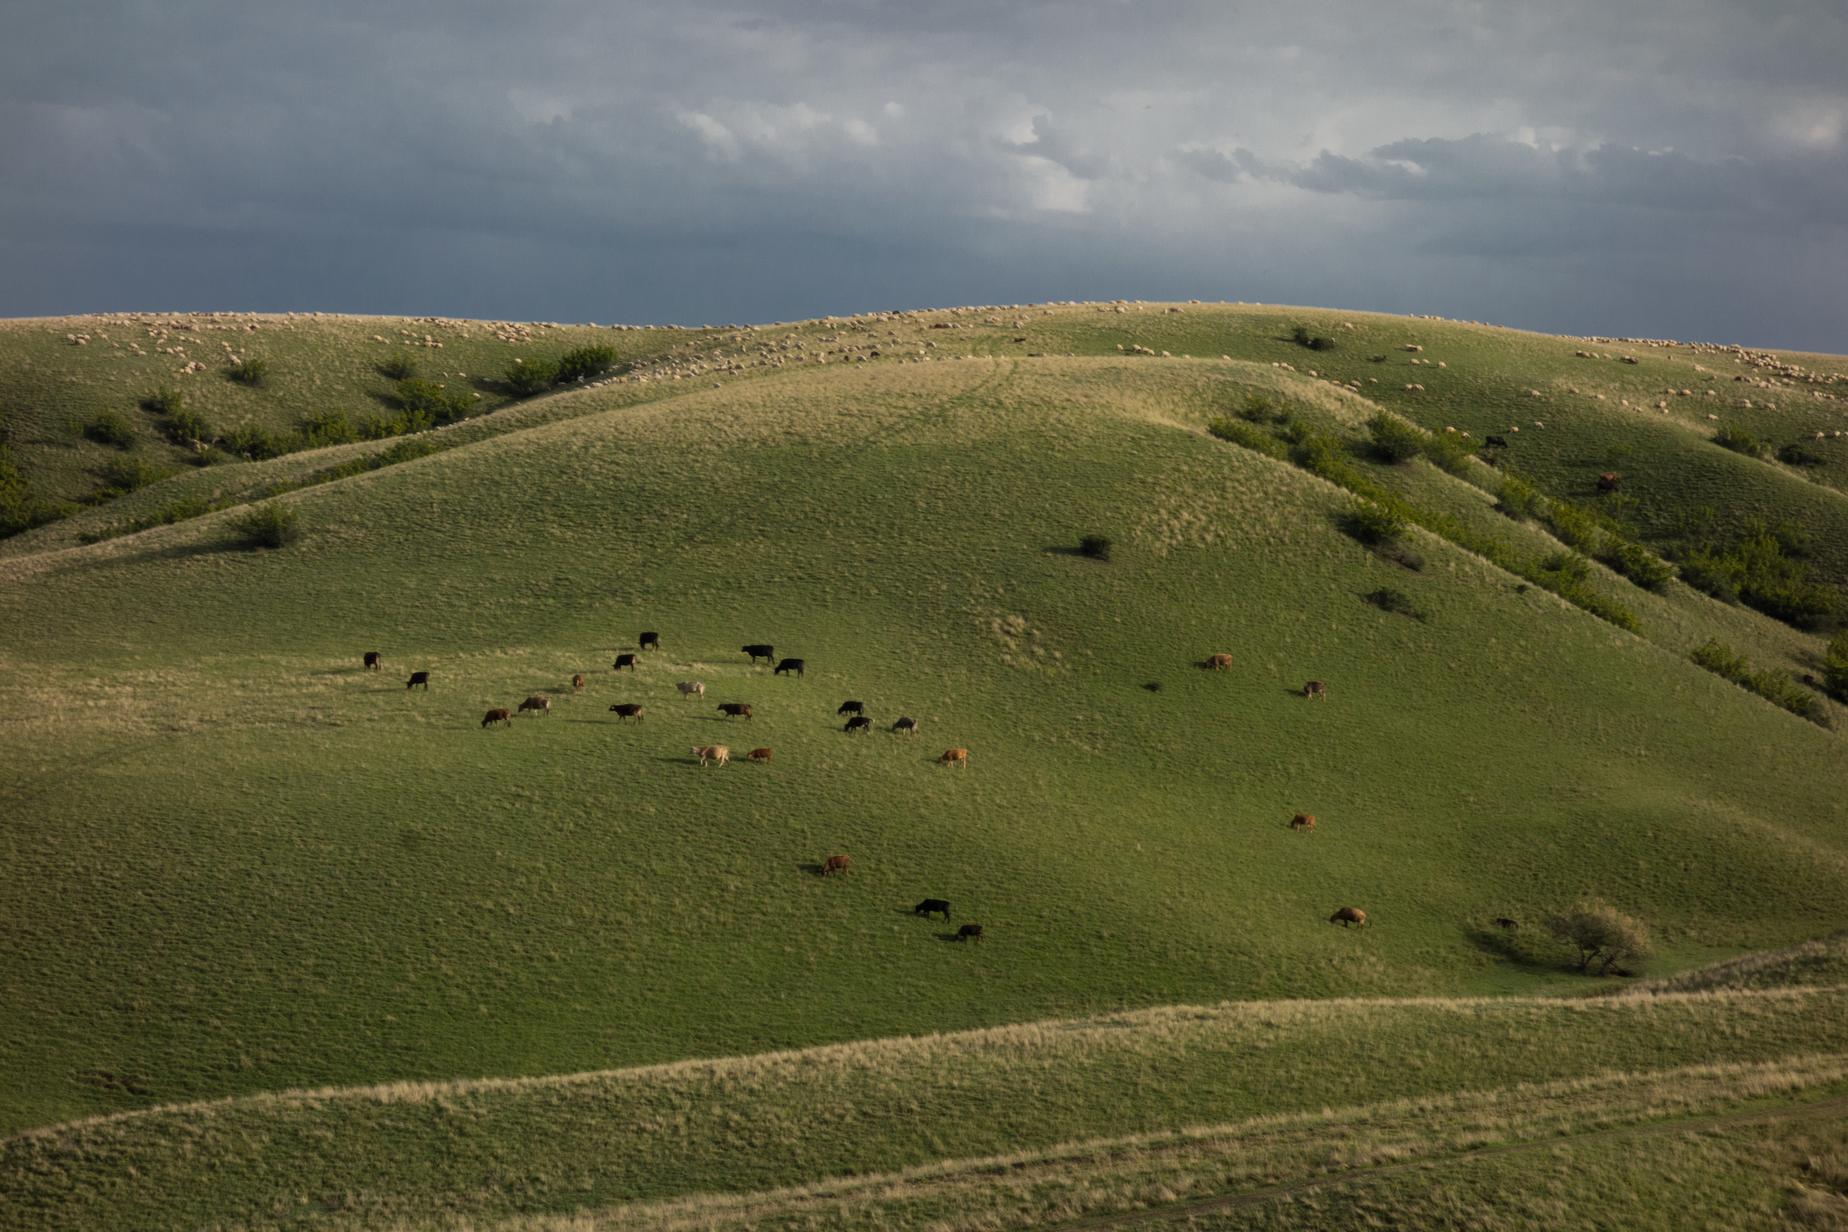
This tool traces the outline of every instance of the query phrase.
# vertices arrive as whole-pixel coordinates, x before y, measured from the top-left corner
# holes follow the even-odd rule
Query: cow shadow
[[[822,864],[815,862],[802,862],[795,866],[799,872],[817,877],[821,877],[824,873],[824,868]]]
[[[698,768],[701,764],[698,758],[688,755],[660,755],[654,759],[659,762],[687,766]]]
[[[968,944],[968,942],[963,941],[959,933],[953,931],[951,932],[941,932],[933,934],[934,939],[942,942]]]

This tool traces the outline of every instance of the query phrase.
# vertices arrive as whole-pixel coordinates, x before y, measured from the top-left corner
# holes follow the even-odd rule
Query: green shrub
[[[505,370],[504,383],[515,396],[524,397],[530,396],[549,390],[556,382],[559,370],[556,362],[542,359],[517,360]]]
[[[1237,412],[1238,417],[1251,423],[1281,423],[1287,420],[1287,413],[1281,404],[1271,395],[1260,392],[1252,392],[1247,395],[1242,406]]]
[[[1292,339],[1296,344],[1312,350],[1318,351],[1334,349],[1336,344],[1332,338],[1312,334],[1308,327],[1299,324],[1292,330]]]
[[[1474,453],[1466,438],[1457,433],[1431,433],[1423,442],[1425,455],[1435,465],[1453,475],[1465,476],[1471,472]]]
[[[1092,534],[1082,537],[1079,546],[1079,554],[1089,558],[1104,561],[1109,561],[1113,544],[1111,539],[1102,535]]]
[[[1406,616],[1423,622],[1428,619],[1427,614],[1418,608],[1406,594],[1393,588],[1382,588],[1371,592],[1364,596],[1367,602],[1383,611]]]
[[[184,398],[182,392],[169,386],[162,386],[139,399],[140,408],[153,414],[170,415],[176,414],[184,408]]]
[[[1495,509],[1504,515],[1517,520],[1536,519],[1543,515],[1546,499],[1535,488],[1517,475],[1503,471]]]
[[[400,352],[382,361],[377,367],[377,371],[386,378],[397,381],[413,378],[418,375],[418,368],[415,359],[407,353]]]
[[[1770,671],[1756,671],[1745,657],[1716,639],[1710,640],[1689,653],[1689,657],[1695,664],[1734,683],[1799,716],[1826,726],[1826,718],[1813,695],[1802,689],[1781,673]]]
[[[151,464],[139,457],[125,457],[110,460],[98,473],[103,485],[96,495],[108,499],[137,490],[168,476],[172,471]]]
[[[1825,650],[1823,683],[1829,693],[1839,701],[1848,703],[1848,630],[1842,630],[1833,637]]]
[[[1597,974],[1609,974],[1618,963],[1635,964],[1648,960],[1652,952],[1649,934],[1642,923],[1600,900],[1584,900],[1565,911],[1551,915],[1543,922],[1547,931],[1577,952],[1579,972],[1589,972],[1593,963],[1599,964]]]
[[[606,345],[594,344],[580,347],[568,352],[558,360],[553,384],[566,384],[600,375],[615,366],[617,357],[614,348]]]
[[[1569,547],[1591,554],[1596,554],[1602,545],[1604,533],[1596,517],[1563,500],[1549,500],[1542,506],[1542,517],[1554,536]]]
[[[399,380],[391,399],[399,411],[394,434],[420,431],[454,422],[467,417],[473,411],[472,399],[462,392],[450,390],[446,385],[422,379]]]
[[[1783,446],[1776,452],[1778,460],[1790,466],[1815,466],[1823,464],[1826,460],[1822,455],[1800,443],[1791,443]]]
[[[81,426],[81,433],[84,438],[93,442],[126,450],[134,448],[135,438],[132,426],[126,418],[112,411],[102,411],[95,415]]]
[[[1555,553],[1543,560],[1541,566],[1542,570],[1553,575],[1561,581],[1577,583],[1586,581],[1590,575],[1589,562],[1582,556],[1568,551]]]
[[[1359,542],[1370,547],[1380,547],[1394,544],[1406,530],[1407,523],[1404,517],[1396,511],[1373,504],[1363,504],[1342,512],[1338,518],[1339,529]]]
[[[288,442],[256,424],[244,423],[224,434],[219,443],[230,453],[248,460],[257,461],[278,457],[289,451]]]
[[[1714,443],[1730,450],[1753,457],[1763,457],[1767,452],[1767,447],[1747,430],[1731,425],[1722,425],[1713,438]]]
[[[1664,590],[1675,575],[1674,567],[1657,555],[1640,545],[1614,538],[1597,557],[1609,567],[1642,588],[1657,592]]]
[[[1289,460],[1289,449],[1274,435],[1250,424],[1222,416],[1210,421],[1207,427],[1208,432],[1215,437],[1267,455],[1280,460]]]
[[[232,363],[226,370],[227,377],[236,383],[253,388],[262,388],[268,385],[269,371],[267,361],[261,358],[249,357]]]
[[[4,440],[0,436],[0,538],[6,538],[60,519],[70,512],[70,507],[46,501],[31,493]]]
[[[349,443],[359,439],[359,431],[342,411],[330,411],[304,417],[301,426],[301,434],[304,444],[311,448]]]
[[[296,541],[300,534],[298,514],[292,509],[272,500],[252,507],[246,512],[231,520],[230,525],[246,546],[253,548],[278,549]]]
[[[1403,464],[1422,454],[1425,448],[1425,434],[1406,421],[1396,416],[1383,412],[1374,416],[1368,423],[1373,453],[1383,461],[1394,464]]]
[[[216,432],[201,415],[183,407],[172,412],[161,424],[161,428],[170,441],[178,445],[196,446],[209,444],[216,439]]]

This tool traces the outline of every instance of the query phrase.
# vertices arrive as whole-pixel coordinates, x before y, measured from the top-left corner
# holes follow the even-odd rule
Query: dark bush
[[[1396,512],[1373,504],[1365,504],[1347,510],[1339,515],[1338,522],[1341,530],[1359,542],[1370,547],[1379,547],[1395,543],[1404,532],[1407,524],[1404,518]]]
[[[1745,657],[1716,639],[1711,639],[1690,653],[1690,659],[1699,666],[1732,682],[1799,716],[1826,726],[1826,718],[1813,695],[1802,689],[1780,672],[1755,670]]]
[[[1320,351],[1333,349],[1335,345],[1334,339],[1324,336],[1315,335],[1305,326],[1299,324],[1293,328],[1292,339],[1296,344],[1312,350]]]
[[[1766,446],[1747,430],[1731,425],[1722,425],[1713,438],[1714,443],[1733,451],[1753,457],[1762,458],[1768,451]]]
[[[349,443],[360,439],[359,431],[342,411],[329,411],[305,417],[302,422],[301,433],[304,444],[311,448]]]
[[[96,414],[82,425],[81,433],[84,438],[93,442],[126,450],[134,448],[135,440],[132,426],[126,418],[112,411],[104,411]]]
[[[1580,972],[1589,972],[1593,963],[1599,963],[1597,974],[1609,974],[1618,963],[1635,964],[1648,960],[1652,952],[1649,936],[1641,922],[1596,899],[1579,902],[1568,910],[1548,917],[1543,924],[1548,932],[1575,950]]]
[[[269,372],[267,361],[261,358],[251,357],[234,362],[226,370],[227,377],[234,382],[253,388],[263,388],[268,384]]]
[[[454,422],[467,417],[473,410],[472,397],[459,391],[452,391],[446,385],[422,379],[399,380],[391,399],[400,412],[393,432],[387,435],[420,431]]]
[[[0,538],[6,538],[62,518],[71,511],[69,507],[46,501],[32,494],[27,487],[24,477],[15,464],[4,437],[0,434]]]
[[[171,471],[151,464],[139,457],[125,457],[111,460],[98,471],[102,486],[95,495],[101,499],[110,499],[139,489],[168,476]]]
[[[1425,450],[1425,434],[1406,421],[1395,416],[1383,412],[1374,416],[1368,423],[1374,455],[1385,462],[1396,464],[1407,463]]]
[[[1104,561],[1109,561],[1113,544],[1111,539],[1105,536],[1093,534],[1084,536],[1079,542],[1079,554],[1088,558]]]
[[[227,452],[251,461],[257,461],[275,458],[289,451],[289,442],[256,424],[244,423],[224,434],[219,442]]]
[[[300,534],[298,515],[294,510],[272,500],[253,507],[230,521],[230,526],[246,546],[253,548],[278,549],[296,541]]]
[[[1590,564],[1584,557],[1572,552],[1557,552],[1542,561],[1541,567],[1543,571],[1554,575],[1558,580],[1570,582],[1584,582],[1590,577]]]
[[[1663,591],[1675,574],[1674,567],[1654,553],[1640,545],[1621,540],[1612,540],[1597,557],[1609,567],[1642,588],[1658,592]]]
[[[378,365],[377,370],[382,376],[395,381],[410,379],[418,375],[418,369],[415,359],[407,353],[400,352],[384,360]]]
[[[1289,460],[1289,449],[1271,433],[1247,423],[1221,416],[1214,419],[1207,425],[1208,432],[1216,438],[1227,441],[1281,460]]]
[[[184,408],[184,398],[182,392],[169,386],[162,386],[139,399],[139,406],[144,410],[154,414],[171,415],[179,413]]]
[[[1417,608],[1409,596],[1398,590],[1391,588],[1382,588],[1371,592],[1364,596],[1367,602],[1383,611],[1406,616],[1423,622],[1428,619],[1427,614]]]
[[[1824,685],[1828,692],[1839,701],[1848,703],[1848,629],[1836,634],[1829,643],[1824,655]]]
[[[565,384],[598,376],[615,366],[617,355],[611,346],[597,344],[583,346],[568,352],[557,361],[553,384]]]
[[[1595,554],[1603,543],[1604,533],[1597,517],[1563,500],[1550,500],[1543,507],[1543,519],[1556,538],[1568,546],[1583,552]]]
[[[1823,464],[1826,460],[1823,456],[1800,443],[1791,443],[1783,446],[1776,452],[1778,460],[1790,466],[1815,466]]]
[[[505,370],[504,383],[515,396],[525,397],[544,392],[555,384],[558,373],[558,365],[553,361],[541,359],[529,360],[517,360]]]
[[[190,410],[182,408],[171,413],[161,424],[162,431],[175,444],[193,446],[209,444],[217,437],[215,431],[202,416]]]
[[[1458,433],[1431,433],[1423,442],[1424,452],[1431,462],[1452,475],[1464,476],[1469,473],[1474,454],[1467,440]]]
[[[1531,485],[1519,476],[1503,471],[1496,509],[1504,515],[1517,520],[1533,519],[1542,516],[1547,500]]]

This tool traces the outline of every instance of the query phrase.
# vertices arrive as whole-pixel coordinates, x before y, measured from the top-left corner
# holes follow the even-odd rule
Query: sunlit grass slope
[[[622,387],[569,394],[583,412],[284,497],[306,527],[300,544],[275,554],[229,550],[224,513],[82,548],[12,555],[0,576],[5,803],[0,1070],[10,1128],[163,1102],[305,1085],[560,1072],[1166,1003],[1265,997],[1533,992],[1580,982],[1485,925],[1597,892],[1649,921],[1665,941],[1668,965],[1825,932],[1848,885],[1841,737],[1800,720],[1433,537],[1416,575],[1369,554],[1335,529],[1349,496],[1297,469],[1205,436],[1199,425],[1275,370],[1226,361],[1036,358],[769,368],[651,402],[596,408]],[[862,698],[881,727],[903,712],[921,720],[921,738],[842,735],[835,706]],[[950,928],[908,914],[927,895],[988,928],[986,944],[945,944]],[[774,763],[699,769],[689,745],[772,746]],[[773,678],[737,651],[758,640],[809,661],[806,679]],[[484,732],[483,710],[550,692],[555,713]],[[1382,585],[1404,589],[1432,618],[1420,623],[1362,602]],[[666,647],[634,675],[607,670],[646,628]],[[1364,933],[1328,926],[1329,911],[1351,902],[1373,916]],[[1086,532],[1116,540],[1107,563],[1068,550]],[[849,852],[852,876],[818,879],[814,862]],[[932,764],[952,744],[972,750],[966,772]],[[643,724],[618,724],[609,704],[645,702]],[[755,720],[721,720],[716,703],[751,702]],[[1216,650],[1235,656],[1230,673],[1193,666]],[[681,700],[674,680],[705,680],[703,701]],[[1285,828],[1298,809],[1321,818],[1312,835]],[[1329,682],[1324,704],[1296,692],[1310,676]],[[403,689],[410,669],[432,672],[430,692]],[[360,671],[365,650],[383,651],[387,673]]]

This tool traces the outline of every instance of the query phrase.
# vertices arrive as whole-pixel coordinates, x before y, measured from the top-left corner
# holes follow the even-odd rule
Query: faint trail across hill
[[[1565,1134],[1432,1156],[1409,1161],[1347,1171],[1218,1196],[1198,1198],[1132,1212],[1091,1216],[1044,1226],[1057,1232],[1086,1232],[1097,1229],[1126,1229],[1258,1206],[1282,1198],[1343,1185],[1363,1185],[1383,1177],[1564,1144],[1637,1138],[1786,1120],[1848,1118],[1848,1095],[1820,1102],[1771,1108],[1745,1109],[1712,1116],[1642,1124],[1576,1134]]]

